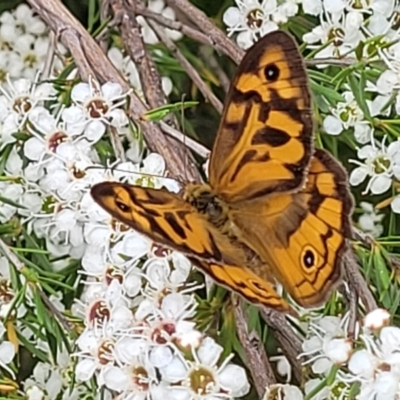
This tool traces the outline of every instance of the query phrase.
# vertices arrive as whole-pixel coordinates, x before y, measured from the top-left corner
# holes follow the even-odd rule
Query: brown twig
[[[347,331],[347,337],[352,340],[354,340],[356,335],[357,322],[358,316],[358,294],[356,290],[349,290],[348,297],[349,302],[348,306],[349,310],[349,321]]]
[[[208,46],[201,46],[199,50],[199,54],[202,60],[209,65],[210,69],[214,72],[217,77],[220,84],[226,95],[228,92],[230,87],[231,81],[221,67],[216,58],[211,50]]]
[[[135,7],[135,13],[142,16],[155,21],[159,24],[167,28],[175,30],[180,32],[184,35],[193,39],[202,44],[212,46],[218,51],[230,57],[238,64],[243,56],[244,51],[238,47],[233,42],[233,47],[224,43],[220,45],[219,40],[215,41],[215,35],[220,39],[219,34],[212,33],[211,35],[202,33],[197,29],[195,29],[179,21],[175,21],[171,19],[164,17],[160,14],[152,12],[142,5],[137,4]],[[347,67],[353,65],[357,61],[353,58],[345,58],[341,59],[331,58],[317,58],[315,59],[306,59],[305,62],[307,66],[316,66],[326,64],[337,66],[342,66]]]
[[[199,155],[204,158],[209,158],[211,151],[204,146],[189,137],[186,136],[181,132],[164,122],[160,120],[160,126],[163,131],[170,136],[176,139],[180,142]]]
[[[191,21],[195,23],[202,32],[209,37],[212,43],[213,47],[224,54],[228,55],[236,64],[239,64],[245,52],[241,49],[226,36],[224,32],[223,32],[213,24],[203,12],[186,0],[167,0],[167,3],[173,8],[177,8],[187,16]]]
[[[53,65],[56,52],[57,44],[58,41],[54,32],[51,32],[49,36],[50,40],[50,44],[48,50],[44,65],[42,69],[41,79],[45,80],[49,78],[50,77]]]
[[[292,367],[295,379],[300,383],[302,380],[302,368],[298,357],[301,352],[301,340],[289,325],[283,314],[270,308],[260,307],[260,313],[264,320],[273,332],[283,352],[289,361]]]
[[[263,345],[255,331],[253,331],[250,335],[248,331],[247,320],[243,311],[243,300],[238,301],[234,308],[235,312],[235,319],[238,336],[247,358],[247,365],[253,378],[256,390],[259,398],[262,398],[265,393],[266,387],[277,382],[273,371],[266,354]],[[253,345],[256,341],[257,346]]]
[[[201,78],[200,75],[188,61],[171,39],[167,36],[165,29],[159,26],[155,21],[149,20],[148,22],[150,26],[154,31],[159,39],[175,57],[179,62],[188,75],[199,89],[203,95],[213,106],[220,114],[222,113],[223,105]]]
[[[238,47],[231,41],[217,28],[204,16],[207,20],[210,28],[212,26],[212,31],[208,32],[205,29],[205,33],[200,32],[200,30],[192,27],[179,21],[173,21],[172,19],[166,18],[159,14],[153,12],[149,10],[141,4],[134,4],[134,12],[137,14],[157,22],[158,24],[163,26],[166,28],[176,30],[200,43],[214,47],[217,51],[230,57],[238,64],[244,55],[244,51]],[[198,9],[194,7],[196,11],[202,13]],[[189,15],[189,19],[193,19]],[[171,6],[174,6],[171,1]],[[220,34],[216,33],[218,30]]]
[[[124,91],[129,92],[129,86],[107,58],[95,41],[59,0],[28,0],[29,3],[54,32],[58,34],[61,40],[71,53],[83,79],[88,80],[90,76],[95,77],[102,82],[115,82],[120,83]],[[150,149],[162,155],[166,161],[168,170],[175,176],[182,176],[184,172],[192,181],[201,181],[201,177],[195,165],[188,157],[187,152],[182,144],[171,142],[162,132],[157,124],[141,118],[148,110],[139,97],[131,92],[130,97],[130,116],[136,120],[143,132],[146,141]]]
[[[156,108],[166,104],[167,100],[163,92],[161,82],[161,78],[157,70],[156,66],[143,41],[141,31],[141,27],[136,20],[136,16],[133,11],[133,6],[128,7],[129,3],[136,3],[136,1],[111,0],[111,6],[115,15],[119,15],[119,23],[117,27],[120,30],[125,49],[137,67],[144,95],[147,102],[151,108]]]
[[[103,29],[100,33],[96,38],[96,41],[99,45],[105,54],[107,53],[110,34],[110,30],[108,29]],[[100,0],[99,4],[100,8],[100,23],[103,24],[108,20],[111,18],[110,11],[110,5],[108,0]]]
[[[124,150],[121,142],[119,138],[118,132],[116,128],[111,126],[110,129],[110,138],[111,144],[113,148],[115,156],[116,156],[117,160],[124,162],[126,161],[126,158]]]
[[[352,66],[359,61],[355,60],[357,59],[351,58],[336,59],[334,58],[316,58],[314,59],[307,59],[305,60],[305,64],[309,67],[314,66],[325,65],[329,65],[343,67],[347,67]]]
[[[353,251],[350,250],[345,253],[345,269],[348,283],[350,287],[350,291],[353,290],[357,293],[358,297],[363,301],[367,312],[369,312],[377,308],[378,308],[377,304],[365,280],[361,274],[359,266],[354,254]]]

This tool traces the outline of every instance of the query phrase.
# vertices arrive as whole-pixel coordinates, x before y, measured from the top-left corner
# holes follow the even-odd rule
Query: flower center
[[[398,12],[394,12],[392,16],[392,25],[391,29],[396,31],[397,30],[400,28],[400,13]]]
[[[353,9],[360,10],[364,9],[363,3],[366,1],[359,0],[355,0],[351,6]],[[369,1],[365,2],[368,4],[369,4]]]
[[[38,61],[38,60],[35,54],[30,54],[25,57],[24,58],[24,65],[31,68],[36,66]]]
[[[345,34],[345,32],[340,28],[332,28],[329,33],[328,35],[328,39],[333,41],[334,46],[338,47],[342,45],[344,43],[343,38]]]
[[[168,322],[169,323],[164,323],[160,326],[154,329],[151,335],[152,340],[156,343],[160,344],[164,344],[168,342],[168,338],[176,332],[176,329],[175,324]]]
[[[103,326],[104,322],[105,322],[109,321],[111,313],[110,309],[109,309],[107,303],[101,300],[97,300],[99,301],[95,301],[89,309],[88,314],[88,324],[91,326]]]
[[[131,229],[129,226],[118,221],[117,219],[113,218],[112,218],[111,222],[111,226],[114,231],[117,232],[126,232]]]
[[[30,101],[29,97],[18,97],[20,98],[16,99],[13,105],[13,109],[18,113],[26,114],[32,107],[32,103]]]
[[[209,370],[203,367],[196,367],[190,372],[189,377],[190,387],[192,391],[198,395],[206,395],[213,392],[216,384],[213,373]]]
[[[5,82],[7,78],[8,74],[8,71],[4,70],[5,69],[0,69],[0,82]]]
[[[357,120],[358,114],[358,107],[353,101],[353,104],[348,105],[340,112],[339,116],[342,121],[346,124],[347,122],[349,126],[350,125],[356,120]]]
[[[251,29],[256,30],[260,29],[263,23],[263,19],[264,15],[263,11],[260,9],[253,9],[247,14],[246,18],[246,22],[247,26]]]
[[[73,165],[71,169],[72,174],[75,179],[82,179],[86,176],[86,172],[75,165]]]
[[[110,285],[113,280],[116,279],[121,285],[123,282],[123,280],[124,276],[120,268],[116,267],[117,266],[110,265],[107,269],[105,275],[105,280],[108,286],[109,285]]]
[[[165,258],[171,255],[172,251],[167,248],[166,248],[154,243],[152,246],[152,253],[156,256],[160,258]]]
[[[149,390],[149,380],[147,370],[142,366],[134,366],[132,369],[132,380],[137,389],[141,391],[145,392]]]
[[[6,304],[10,303],[14,298],[14,293],[12,289],[10,281],[9,281],[5,279],[1,279],[0,282],[0,302]]]
[[[114,360],[113,353],[114,346],[114,342],[109,339],[107,339],[99,346],[97,356],[100,363],[100,364],[105,365],[113,361]]]
[[[109,107],[107,103],[102,99],[93,99],[88,103],[86,107],[91,118],[97,119],[98,118],[102,118],[109,111]]]
[[[386,157],[382,155],[382,156],[375,158],[373,162],[372,161],[372,165],[376,174],[380,174],[384,173],[388,171],[391,165],[391,160]]]
[[[66,141],[67,137],[67,136],[64,132],[60,131],[56,132],[50,137],[50,138],[48,142],[48,150],[51,152],[55,153],[57,149],[58,146],[62,143]]]

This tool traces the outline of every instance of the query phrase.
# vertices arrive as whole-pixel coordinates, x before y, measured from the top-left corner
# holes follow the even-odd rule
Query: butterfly
[[[147,188],[118,182],[104,182],[94,185],[91,190],[94,200],[114,217],[157,243],[186,254],[196,266],[219,283],[240,294],[250,302],[288,312],[292,310],[286,300],[277,293],[274,286],[277,280],[297,303],[304,307],[314,307],[322,304],[341,280],[343,257],[348,248],[348,240],[351,236],[350,217],[353,205],[346,173],[339,163],[326,151],[314,148],[312,106],[306,70],[296,43],[290,35],[282,31],[275,31],[264,36],[247,51],[231,84],[210,160],[208,184],[187,184],[182,196],[160,189]]]

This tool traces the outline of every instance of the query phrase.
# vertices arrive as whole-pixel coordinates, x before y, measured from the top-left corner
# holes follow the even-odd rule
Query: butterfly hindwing
[[[271,196],[267,202],[255,202],[247,207],[243,204],[238,211],[233,211],[232,219],[237,223],[243,234],[243,240],[269,267],[272,273],[299,304],[306,307],[316,306],[321,304],[340,280],[343,255],[347,248],[347,240],[351,235],[349,216],[352,209],[352,199],[348,189],[346,173],[333,157],[323,150],[317,149],[311,162],[306,185],[300,192]]]
[[[191,259],[194,265],[210,276],[221,285],[241,295],[251,303],[262,305],[295,315],[288,303],[277,293],[270,281],[263,279],[246,266],[226,265],[207,263],[198,259]]]

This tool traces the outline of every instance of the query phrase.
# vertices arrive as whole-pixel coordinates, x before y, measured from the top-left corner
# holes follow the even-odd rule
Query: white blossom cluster
[[[79,262],[81,279],[73,283],[74,287],[83,286],[82,295],[74,300],[71,309],[65,310],[64,298],[53,295],[49,298],[56,310],[70,315],[80,328],[72,353],[63,347],[54,358],[45,339],[44,327],[37,323],[23,324],[28,310],[34,308],[34,291],[21,276],[26,301],[14,303],[17,297],[11,284],[12,270],[6,258],[0,257],[0,318],[13,316],[15,324],[0,324],[0,367],[13,380],[16,376],[13,360],[18,352],[16,328],[25,341],[49,357],[36,363],[32,376],[24,381],[18,393],[28,400],[78,399],[155,400],[161,399],[206,400],[239,398],[249,393],[250,385],[244,369],[223,355],[223,347],[196,327],[194,320],[197,308],[194,292],[199,287],[189,281],[191,264],[183,255],[162,248],[117,222],[94,202],[89,192],[94,183],[111,180],[178,191],[179,187],[174,180],[164,178],[167,171],[162,157],[143,148],[134,125],[127,116],[127,93],[116,83],[79,82],[64,88],[37,80],[37,73],[44,65],[50,44],[47,27],[26,5],[0,15],[0,130],[1,179],[0,223],[8,227],[16,219],[25,233],[40,241],[56,272],[69,267],[71,261]],[[313,57],[325,59],[319,67],[322,71],[330,59],[346,58],[365,62],[366,76],[364,105],[348,83],[338,85],[340,100],[327,102],[321,123],[323,134],[341,137],[349,133],[357,153],[349,184],[356,186],[366,181],[364,192],[379,195],[393,189],[400,178],[400,143],[390,126],[400,109],[400,50],[397,24],[400,7],[397,0],[236,0],[222,15],[229,34],[235,34],[239,45],[245,49],[268,32],[277,29],[295,17],[312,17],[320,22],[302,37]],[[348,338],[348,319],[331,316],[314,318],[308,326],[308,335],[303,344],[302,362],[316,377],[305,382],[304,390],[286,383],[267,387],[264,399],[347,399],[356,387],[358,400],[400,399],[400,329],[389,325],[386,311],[379,310],[367,316],[352,342]],[[136,65],[115,45],[108,50],[109,58],[139,93],[141,88]],[[369,202],[363,202],[358,223],[363,230],[377,237],[383,233],[382,216]],[[149,0],[148,9],[172,20],[176,17],[173,10],[162,0]],[[137,17],[146,43],[154,45],[158,39],[143,17]],[[277,356],[277,371],[290,380],[290,369],[284,356]],[[390,202],[393,212],[400,212],[400,195],[395,194]],[[172,80],[163,76],[163,89],[167,96],[172,90]],[[182,33],[166,29],[170,39],[179,40]],[[372,69],[370,63],[383,60],[380,70]],[[63,65],[59,62],[50,73],[54,74]],[[123,144],[123,151],[114,146],[116,142]]]
[[[44,22],[36,16],[30,8],[24,4],[20,4],[13,12],[7,11],[3,12],[0,16],[0,79],[2,82],[7,75],[13,78],[25,78],[34,79],[38,71],[43,68],[49,49],[51,43],[48,30]],[[55,50],[63,53],[63,47],[59,44]],[[61,63],[55,63],[55,69],[61,67]]]
[[[355,327],[354,338],[349,339],[349,319],[347,313],[342,319],[334,316],[316,316],[308,323],[307,332],[307,337],[302,346],[303,350],[301,357],[304,366],[309,366],[315,377],[307,380],[304,385],[304,393],[296,386],[288,384],[271,385],[264,396],[264,400],[272,398],[298,400],[310,399],[315,400],[345,400],[349,399],[366,400],[397,400],[400,395],[400,328],[389,325],[390,315],[386,310],[378,309],[368,313],[361,324],[357,323]]]
[[[120,394],[120,399],[134,399],[175,397],[175,391],[183,399],[190,399],[193,393],[202,392],[221,394],[227,399],[247,393],[249,385],[243,369],[220,359],[223,348],[212,339],[201,334],[190,320],[196,307],[190,286],[186,287],[191,265],[184,256],[155,248],[151,242],[132,230],[124,229],[94,202],[89,192],[93,184],[107,180],[146,184],[159,189],[162,184],[172,190],[177,188],[175,181],[162,180],[166,164],[158,154],[149,154],[138,164],[137,142],[132,140],[124,156],[127,161],[114,163],[105,168],[101,163],[95,145],[115,134],[120,140],[130,137],[130,124],[124,108],[126,95],[118,84],[79,83],[71,88],[69,107],[59,105],[55,91],[51,84],[32,84],[27,78],[8,83],[9,91],[3,89],[0,101],[4,111],[2,125],[1,147],[11,149],[4,170],[4,178],[0,184],[4,196],[16,204],[3,203],[0,207],[1,221],[6,224],[13,216],[19,216],[29,232],[45,240],[47,250],[52,257],[63,258],[65,262],[60,262],[58,268],[64,267],[70,258],[80,260],[86,288],[79,302],[73,308],[74,315],[83,319],[86,327],[77,340],[75,377],[78,382],[86,382],[95,376],[99,385]],[[27,393],[36,393],[39,387],[35,384],[35,392],[27,385]]]

